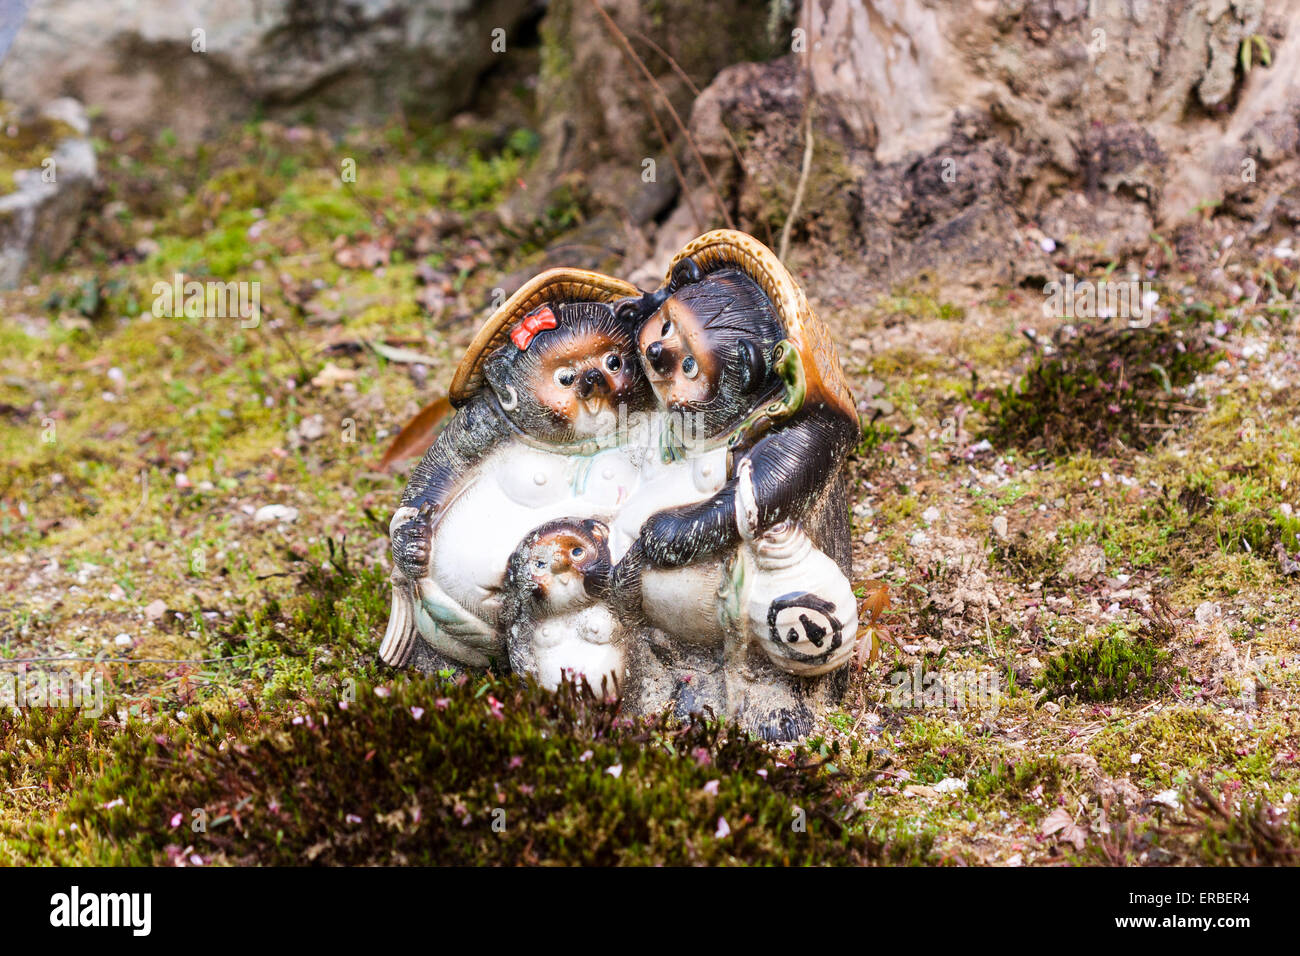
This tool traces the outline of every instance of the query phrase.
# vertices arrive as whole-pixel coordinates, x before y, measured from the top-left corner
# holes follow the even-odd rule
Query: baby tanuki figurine
[[[553,689],[566,677],[576,680],[585,678],[594,689],[615,693],[625,678],[625,651],[622,630],[610,609],[602,602],[607,598],[611,569],[607,526],[593,519],[560,519],[546,523],[531,533],[514,553],[507,569],[500,624],[505,633],[511,669],[517,673],[534,675],[542,685]]]

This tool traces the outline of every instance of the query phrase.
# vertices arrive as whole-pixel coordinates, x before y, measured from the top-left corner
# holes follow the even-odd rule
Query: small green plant
[[[1202,864],[1214,866],[1293,866],[1300,862],[1300,807],[1273,807],[1260,796],[1251,799],[1242,799],[1236,810],[1198,778],[1191,781],[1184,791],[1183,802],[1187,811],[1187,821],[1160,829],[1161,836],[1176,836],[1190,841],[1190,851]]]
[[[1003,794],[1018,798],[1041,786],[1043,793],[1059,793],[1066,772],[1055,755],[1011,760],[996,760],[986,767],[971,775],[968,784],[968,793],[976,797],[985,797]]]
[[[856,452],[859,457],[865,456],[878,449],[881,445],[894,441],[899,437],[897,429],[887,424],[879,424],[874,420],[869,420],[862,423],[861,439]]]
[[[1240,51],[1240,60],[1243,73],[1249,73],[1252,67],[1253,55],[1254,51],[1258,50],[1260,62],[1266,67],[1271,66],[1271,50],[1266,38],[1259,34],[1252,34],[1242,40]]]
[[[1042,674],[1036,682],[1036,686],[1047,691],[1050,698],[1071,697],[1093,702],[1112,701],[1155,686],[1160,682],[1162,670],[1171,656],[1153,640],[1121,630],[1109,635],[1092,639],[1049,658]]]
[[[1157,441],[1192,408],[1179,392],[1214,362],[1217,353],[1196,325],[1185,321],[1142,329],[1084,327],[1057,342],[1054,352],[1042,354],[1020,381],[992,391],[975,390],[973,404],[987,418],[986,437],[996,445],[1040,450],[1053,457],[1087,451],[1110,454],[1122,448],[1143,449]]]

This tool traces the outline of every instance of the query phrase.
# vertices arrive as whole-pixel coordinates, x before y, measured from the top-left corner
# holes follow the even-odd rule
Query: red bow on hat
[[[511,341],[521,350],[526,350],[532,340],[539,332],[556,328],[558,324],[557,318],[549,306],[543,306],[525,316],[510,334]]]

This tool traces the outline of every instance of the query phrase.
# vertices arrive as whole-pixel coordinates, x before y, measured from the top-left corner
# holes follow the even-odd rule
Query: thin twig
[[[690,78],[671,55],[667,52],[651,38],[640,30],[632,30],[632,35],[646,44],[667,61],[670,67],[683,81],[695,97],[700,96],[702,91]]]
[[[674,121],[690,148],[729,228],[735,229],[735,224],[710,172],[694,140],[665,92],[643,61],[636,53],[627,37],[610,16],[600,5],[598,0],[590,0],[591,6],[599,15],[627,58],[634,64],[659,95],[667,107]]]
[[[787,258],[791,232],[803,200],[812,161],[814,144],[813,127],[813,114],[815,94],[811,71],[811,46],[804,50],[805,79],[807,91],[803,118],[804,150],[800,173],[792,203],[782,230],[777,257],[783,261]],[[811,33],[811,6],[807,3],[803,6],[806,17],[805,31],[810,43]]]
[[[670,67],[687,86],[696,98],[701,95],[701,91],[671,55],[646,34],[638,30],[633,31],[633,35],[649,46],[665,60]],[[720,125],[725,137],[737,162],[743,171],[744,167],[744,160],[740,149],[727,125],[723,121]]]
[[[697,232],[703,231],[704,227],[703,221],[687,183],[685,177],[666,132],[655,110],[649,93],[643,80],[634,74],[634,78],[645,109],[651,117],[664,149],[672,165],[685,200],[690,210]]]
[[[812,127],[812,110],[810,101],[805,118],[805,145],[800,174],[791,206],[782,230],[778,256],[783,262],[787,257],[791,231],[802,203],[812,161],[814,142]]]
[[[392,228],[394,224],[391,218],[380,208],[372,203],[358,191],[353,183],[344,180],[345,191],[355,201],[370,215],[372,224],[382,222],[387,228]]]

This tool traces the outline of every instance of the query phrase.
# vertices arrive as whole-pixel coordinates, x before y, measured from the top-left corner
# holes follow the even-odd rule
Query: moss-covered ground
[[[200,148],[138,137],[97,141],[102,183],[63,267],[0,297],[0,674],[92,673],[103,681],[104,714],[36,705],[0,710],[0,862],[317,863],[1293,863],[1300,844],[1299,514],[1300,378],[1295,317],[1276,302],[1238,303],[1169,262],[1157,277],[1170,313],[1143,333],[1080,330],[1062,339],[1023,289],[945,296],[937,289],[892,288],[851,308],[825,309],[864,413],[864,440],[853,460],[855,574],[890,587],[878,658],[856,671],[842,708],[824,716],[804,749],[767,748],[719,726],[637,722],[572,689],[553,696],[497,678],[413,678],[381,669],[374,656],[387,614],[387,523],[402,480],[376,466],[394,432],[441,389],[500,288],[509,291],[580,211],[559,208],[526,229],[505,227],[494,211],[520,181],[537,137],[372,130],[335,142],[307,129],[258,123]],[[181,281],[259,282],[260,321],[154,309],[160,288]],[[1290,296],[1288,262],[1240,254],[1234,265]],[[816,267],[801,270],[817,303]]]

